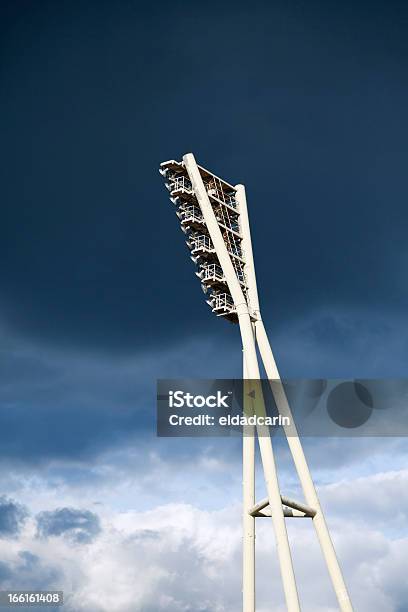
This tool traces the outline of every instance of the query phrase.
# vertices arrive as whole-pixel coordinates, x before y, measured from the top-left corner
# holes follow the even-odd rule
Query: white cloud
[[[39,560],[25,569],[25,581],[37,582],[47,576],[49,588],[63,588],[67,596],[67,610],[105,612],[162,612],[235,612],[240,607],[241,537],[240,524],[241,516],[239,504],[229,505],[215,511],[203,510],[192,504],[173,504],[159,504],[149,511],[140,512],[134,511],[119,512],[105,508],[102,523],[102,532],[91,542],[79,545],[63,537],[37,538],[34,520],[28,521],[19,539],[12,542],[0,541],[0,556],[16,572],[22,563],[21,551],[28,551]],[[375,506],[375,498],[381,488],[392,498],[406,481],[407,472],[377,475],[370,478],[321,487],[320,494],[355,607],[360,612],[397,612],[407,608],[408,594],[405,584],[405,562],[408,552],[408,538],[400,536],[391,537],[379,528],[388,513],[388,507]],[[304,612],[328,612],[337,608],[311,522],[295,520],[288,523],[300,593]],[[257,541],[258,585],[258,609],[265,612],[271,608],[285,611],[270,519],[258,520]]]
[[[93,457],[64,459],[51,458],[33,467],[13,462],[0,475],[0,488],[32,512],[18,538],[0,540],[0,578],[2,587],[63,588],[68,596],[67,611],[118,612],[235,612],[240,609],[241,594],[240,467],[234,441],[214,441],[142,440],[136,437],[100,449]],[[320,488],[320,495],[356,609],[360,612],[403,612],[408,608],[405,563],[408,553],[407,537],[408,477],[405,440],[322,440],[305,440],[306,452]],[[55,368],[59,377],[77,386],[72,398],[94,399],[88,385],[99,389],[98,400],[115,399],[116,390],[131,384],[136,370],[145,399],[144,379],[153,389],[152,372],[159,370],[170,376],[186,375],[186,362],[200,350],[200,363],[214,355],[211,342],[198,342],[160,352],[113,362],[94,356],[70,356],[26,346],[16,347],[17,355]],[[307,361],[310,375],[321,376],[327,363],[335,364],[339,375],[346,375],[345,370],[351,363],[353,368],[367,355],[364,367],[376,374],[390,350],[402,361],[406,343],[403,334],[398,338],[397,324],[385,333],[378,323],[349,346],[326,345],[317,332],[321,315],[317,314],[277,336],[277,342],[293,374],[303,372]],[[304,612],[330,612],[337,609],[312,526],[307,520],[288,523]],[[79,545],[63,537],[37,538],[34,514],[66,506],[94,512],[101,517],[102,532],[91,542]],[[270,519],[258,521],[258,612],[285,611]],[[285,494],[298,493],[296,480],[285,464],[284,472]],[[334,325],[347,328],[351,338],[359,327],[358,318],[348,322],[341,318]],[[209,369],[219,372],[229,348],[220,349]],[[32,382],[27,374],[24,390],[30,395]],[[279,460],[287,459],[287,453],[279,447]],[[198,364],[190,369],[191,376],[199,375]],[[104,397],[104,389],[109,388],[110,398]]]

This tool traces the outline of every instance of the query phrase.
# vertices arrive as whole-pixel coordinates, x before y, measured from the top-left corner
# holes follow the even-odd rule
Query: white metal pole
[[[243,426],[243,551],[242,582],[243,612],[255,612],[255,603],[256,599],[255,588],[255,517],[249,513],[255,502],[255,427],[250,425]],[[249,410],[245,410],[245,399],[247,395],[246,382],[247,376],[246,359],[245,352],[243,352],[243,367],[244,413],[248,414]]]
[[[260,452],[273,523],[277,550],[288,612],[299,612],[300,608],[295,578],[282,505],[279,485],[271,438],[268,427],[258,425],[257,430]],[[260,381],[260,374],[257,359],[251,321],[248,313],[241,313],[239,320],[243,346],[246,357],[246,364],[248,376],[251,381]],[[256,389],[256,400],[259,408],[262,403],[261,390],[259,385]],[[259,415],[259,409],[254,413]],[[262,413],[266,412],[263,407]]]
[[[259,300],[258,295],[254,260],[252,246],[248,212],[247,207],[246,194],[244,185],[239,184],[235,186],[236,192],[236,200],[238,205],[240,229],[243,238],[242,243],[242,249],[244,254],[245,264],[245,275],[248,288],[249,303],[252,313],[256,319],[259,315]]]
[[[255,426],[244,426],[243,431],[243,527],[244,531],[243,538],[243,612],[255,612],[256,593],[255,564],[255,517],[249,513],[255,503]],[[248,295],[251,309],[255,315],[257,301],[252,289],[254,286],[256,291],[256,282],[254,282],[254,265],[252,255],[252,249],[246,247],[246,233],[243,227],[242,217],[240,217],[240,227],[243,238],[241,247],[244,254],[245,264],[244,270],[248,288]],[[243,352],[244,390],[244,408],[247,392],[245,380],[248,376],[245,361],[245,352]],[[236,199],[238,206],[238,211],[241,212],[240,199],[240,194],[245,187],[241,185],[236,185]],[[249,258],[245,257],[249,252]],[[249,505],[253,499],[253,505]]]
[[[260,376],[252,325],[248,307],[225,244],[201,176],[193,155],[189,154],[182,157],[191,182],[220,263],[225,275],[229,289],[237,311],[246,363],[248,378],[254,380],[260,380]],[[270,505],[280,567],[288,612],[300,612],[298,596],[280,494],[279,485],[271,440],[268,428],[258,426],[257,430],[261,457]],[[257,401],[262,400],[258,393]]]
[[[249,285],[249,297],[253,311],[257,318],[255,322],[255,337],[258,344],[262,360],[269,380],[274,382],[271,386],[276,404],[281,415],[289,417],[291,425],[285,429],[286,436],[307,504],[316,510],[313,521],[337,597],[342,612],[352,612],[352,606],[342,574],[312,479],[282,383],[276,385],[275,381],[280,381],[280,377],[272,351],[261,316],[258,296],[247,206],[245,189],[243,185],[237,185],[237,199],[239,208],[241,228],[244,239],[245,258],[248,263],[248,270],[246,269],[247,280]]]
[[[304,453],[282,383],[279,383],[280,377],[262,319],[255,323],[256,329],[256,336],[262,360],[269,380],[274,382],[271,386],[278,411],[284,416],[289,416],[292,425],[288,428],[287,440],[301,484],[305,499],[307,504],[316,510],[316,514],[312,519],[328,569],[341,611],[346,612],[352,612],[353,608],[330,535]]]

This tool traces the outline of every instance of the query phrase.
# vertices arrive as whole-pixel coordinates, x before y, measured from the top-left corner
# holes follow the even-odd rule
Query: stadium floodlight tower
[[[193,154],[189,153],[180,161],[171,160],[161,163],[160,172],[164,177],[182,229],[187,236],[187,243],[204,291],[208,296],[207,302],[216,315],[239,324],[243,348],[243,379],[252,384],[261,379],[256,348],[257,343],[278,411],[291,426],[283,426],[306,503],[291,500],[281,495],[269,429],[265,426],[256,425],[256,430],[250,425],[244,426],[243,437],[243,612],[255,612],[255,518],[268,516],[272,519],[279,562],[287,609],[291,612],[300,611],[299,601],[285,521],[286,517],[309,518],[313,523],[333,585],[341,612],[349,612],[353,609],[295,425],[260,313],[245,190],[243,185],[231,185],[197,164]],[[255,440],[257,436],[267,492],[267,498],[255,504]],[[249,396],[255,398],[250,411],[264,414],[262,390],[251,386]]]

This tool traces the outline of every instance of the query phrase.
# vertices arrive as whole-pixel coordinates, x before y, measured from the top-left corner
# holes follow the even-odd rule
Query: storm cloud
[[[45,511],[36,516],[39,537],[60,536],[65,536],[78,543],[86,543],[91,541],[100,531],[99,519],[97,515],[87,510],[83,510],[72,508],[59,508],[53,511]]]
[[[99,517],[88,510],[83,510],[72,508],[59,508],[53,511],[44,511],[36,516],[38,532],[40,537],[59,536],[66,536],[74,541],[78,543],[87,543],[97,536],[100,531]]]
[[[2,3],[2,81],[0,158],[2,163],[0,246],[1,316],[17,332],[52,344],[123,353],[190,336],[198,327],[203,333],[226,334],[210,315],[193,272],[181,232],[157,170],[160,161],[194,150],[199,161],[230,181],[246,183],[256,259],[264,306],[273,308],[273,320],[278,327],[309,308],[347,304],[387,312],[406,312],[408,294],[406,280],[407,251],[405,238],[407,187],[404,160],[408,133],[406,73],[407,58],[405,28],[407,8],[399,3],[339,3],[328,12],[326,3],[314,2],[303,8],[286,3],[232,3],[216,4],[217,19],[199,5],[174,3],[171,13],[162,2],[141,7],[138,3],[89,2],[85,11],[81,3]]]
[[[19,532],[28,514],[26,508],[22,505],[4,496],[0,496],[0,538],[16,536]]]

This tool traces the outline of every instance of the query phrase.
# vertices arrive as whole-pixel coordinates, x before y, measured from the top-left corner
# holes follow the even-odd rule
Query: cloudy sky
[[[239,377],[241,360],[238,329],[211,316],[202,295],[157,167],[161,161],[193,151],[200,162],[231,182],[246,184],[264,317],[282,373],[288,377],[406,377],[408,350],[408,272],[406,155],[408,138],[408,7],[403,2],[206,2],[139,3],[135,1],[55,2],[25,0],[1,3],[0,28],[0,207],[0,589],[64,589],[67,612],[235,612],[240,609],[241,534],[240,529],[240,446],[237,440],[158,439],[155,435],[155,386],[157,377]],[[408,552],[408,440],[403,438],[305,439],[305,448],[356,610],[360,612],[407,612],[406,560]],[[295,522],[288,524],[304,611],[334,612],[336,605],[311,526]],[[258,612],[284,611],[270,521],[258,521]],[[286,447],[277,445],[282,489],[287,495],[300,496]],[[265,494],[259,477],[259,497]]]

